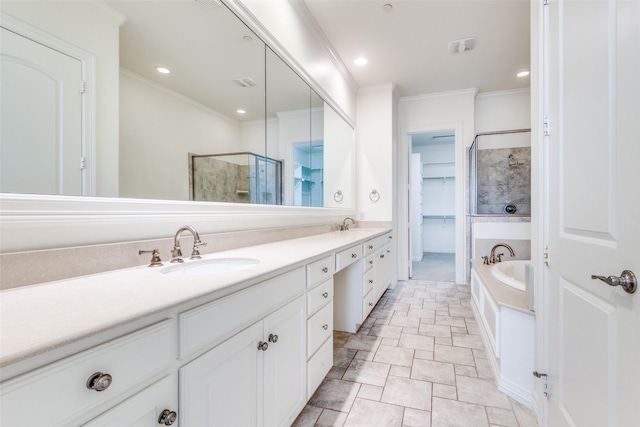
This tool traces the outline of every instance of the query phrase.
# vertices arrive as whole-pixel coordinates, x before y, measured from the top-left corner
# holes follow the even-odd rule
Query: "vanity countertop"
[[[390,231],[386,228],[356,228],[345,232],[333,232],[208,254],[203,259],[238,257],[259,259],[258,264],[235,271],[218,273],[213,277],[177,277],[159,273],[160,269],[141,266],[34,285],[0,292],[0,367],[4,367],[28,358],[178,305],[206,296],[213,300],[230,294],[318,259]]]
[[[484,265],[481,260],[473,259],[475,260],[471,260],[473,267],[478,273],[497,304],[530,314],[534,313],[526,307],[525,298],[525,292],[514,288],[501,282],[492,275],[490,270],[492,266]]]

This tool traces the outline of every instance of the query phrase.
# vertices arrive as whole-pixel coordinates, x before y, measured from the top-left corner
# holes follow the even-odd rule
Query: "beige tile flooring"
[[[295,423],[295,427],[318,426],[410,426],[455,427],[507,426],[522,427],[537,426],[534,414],[527,408],[498,391],[494,378],[485,354],[478,327],[472,312],[468,286],[445,282],[411,280],[398,283],[387,291],[356,334],[334,332],[334,365]]]

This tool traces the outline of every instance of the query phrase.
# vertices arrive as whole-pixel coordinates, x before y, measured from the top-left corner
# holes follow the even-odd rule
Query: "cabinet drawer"
[[[333,364],[333,339],[329,338],[321,347],[309,360],[307,364],[307,399],[310,399],[313,394],[319,386],[324,378],[330,370]]]
[[[373,289],[374,285],[374,277],[375,277],[373,268],[372,270],[371,268],[368,272],[363,275],[363,280],[362,287],[363,285],[362,295],[367,295],[367,293]]]
[[[362,302],[363,306],[363,317],[362,321],[364,321],[367,317],[374,307],[377,301],[376,300],[376,294],[377,293],[372,290],[365,296]]]
[[[303,294],[306,289],[305,280],[305,271],[302,267],[244,290],[180,314],[179,321],[180,356],[183,357],[196,351],[213,345],[227,338],[232,334],[248,326],[297,296]]]
[[[307,295],[307,316],[310,316],[314,314],[321,308],[333,299],[333,280],[331,279],[308,292]]]
[[[307,357],[313,355],[320,346],[324,343],[326,339],[332,336],[333,328],[333,303],[328,304],[317,313],[310,318],[307,322]]]
[[[370,254],[364,258],[362,269],[363,273],[364,273],[372,269],[373,266],[375,261],[376,254]]]
[[[336,266],[335,270],[338,271],[344,268],[362,258],[362,244],[357,245],[342,251],[336,254],[335,261]]]
[[[387,233],[382,235],[363,243],[363,255],[366,256],[375,252],[382,247],[387,244],[391,241],[391,233]]]
[[[314,262],[306,266],[307,272],[307,286],[312,287],[317,284],[322,282],[333,276],[335,269],[335,263],[332,256],[330,256]]]
[[[172,322],[167,320],[52,364],[6,382],[2,384],[0,399],[2,406],[0,424],[8,426],[48,426],[71,425],[73,419],[86,415],[95,407],[108,401],[115,403],[133,387],[151,378],[169,366],[173,358]],[[108,388],[100,392],[87,388],[88,379],[98,372],[111,375],[112,383]]]
[[[372,254],[376,249],[376,245],[375,243],[376,239],[372,239],[362,244],[364,245],[363,246],[363,256],[366,256]]]

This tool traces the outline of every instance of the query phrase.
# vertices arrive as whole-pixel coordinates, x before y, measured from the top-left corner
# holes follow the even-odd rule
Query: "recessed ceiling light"
[[[246,110],[242,109],[238,109],[235,111],[239,114],[245,114],[246,112]]]
[[[164,67],[157,67],[156,70],[160,73],[165,74],[169,74],[170,72],[170,70]]]
[[[254,39],[250,36],[246,35],[241,38],[246,42],[250,42]]]
[[[358,57],[360,58],[355,59],[354,63],[357,65],[362,66],[367,64],[368,62],[368,60],[367,59],[363,57]]]
[[[383,11],[389,12],[390,11],[393,9],[393,5],[387,3],[382,6]]]
[[[518,73],[517,72],[517,77],[525,77],[529,75],[531,73],[528,71],[523,71]]]

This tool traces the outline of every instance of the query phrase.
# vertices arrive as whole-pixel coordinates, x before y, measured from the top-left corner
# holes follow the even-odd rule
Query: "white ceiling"
[[[529,12],[530,4],[528,0],[475,0],[469,1],[447,0],[304,0],[305,4],[360,87],[388,83],[396,83],[401,97],[477,87],[480,93],[529,87],[529,78],[518,78],[515,73],[529,69]],[[475,49],[460,53],[448,53],[449,41],[470,37],[476,37]],[[366,66],[356,66],[353,59],[362,55],[370,60]],[[389,12],[382,9],[385,4],[393,5]]]

